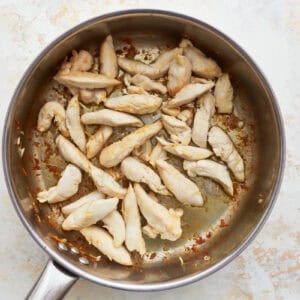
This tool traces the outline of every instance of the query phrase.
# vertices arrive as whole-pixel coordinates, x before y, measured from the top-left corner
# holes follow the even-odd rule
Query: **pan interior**
[[[239,51],[222,38],[204,26],[175,16],[156,14],[127,14],[91,22],[77,29],[59,41],[40,58],[17,93],[16,102],[9,115],[8,136],[8,164],[14,192],[23,213],[31,225],[50,248],[77,267],[94,276],[95,281],[99,278],[134,284],[165,282],[200,272],[209,269],[235,250],[248,236],[256,226],[269,204],[279,168],[280,154],[280,140],[277,121],[270,96],[261,79]],[[143,261],[134,255],[136,263],[133,268],[124,267],[110,262],[103,256],[99,259],[99,251],[88,245],[78,233],[61,231],[59,224],[62,219],[59,210],[60,204],[51,206],[38,204],[35,199],[37,192],[55,184],[66,164],[55,149],[55,139],[57,132],[54,126],[46,133],[40,134],[35,130],[38,111],[46,101],[55,100],[65,103],[71,96],[67,90],[53,81],[52,78],[64,58],[72,50],[86,49],[97,55],[100,43],[108,33],[112,33],[117,51],[141,56],[155,56],[161,50],[177,46],[182,36],[187,36],[203,51],[219,63],[224,72],[228,72],[231,76],[235,94],[234,100],[237,117],[229,116],[218,116],[212,121],[226,130],[236,145],[245,162],[246,168],[246,183],[235,183],[235,194],[233,198],[227,196],[220,187],[209,179],[197,178],[195,180],[204,196],[205,204],[200,208],[183,206],[172,197],[160,197],[161,202],[168,207],[180,207],[184,209],[182,238],[174,242],[158,239],[145,238],[148,252]],[[85,174],[79,192],[66,203],[70,202],[95,189],[90,178]],[[70,247],[74,246],[80,250],[80,255],[75,255],[68,252],[59,252],[56,245],[59,241]],[[182,161],[170,155],[171,161],[182,173]],[[89,266],[80,264],[78,258],[85,255],[90,262]],[[112,139],[124,134],[128,129],[116,130]],[[20,156],[21,148],[25,148],[24,155]]]

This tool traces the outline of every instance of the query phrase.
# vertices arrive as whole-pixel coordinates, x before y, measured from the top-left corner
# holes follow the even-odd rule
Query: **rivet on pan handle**
[[[54,262],[49,260],[41,275],[31,290],[28,294],[26,298],[28,300],[57,300],[62,299],[69,290],[77,280],[78,278],[61,267]]]

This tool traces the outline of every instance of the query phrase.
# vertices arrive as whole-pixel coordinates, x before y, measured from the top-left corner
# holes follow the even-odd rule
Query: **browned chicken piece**
[[[219,77],[216,83],[215,87],[214,94],[216,101],[216,106],[219,114],[220,113],[224,113],[228,114],[232,113],[233,107],[233,89],[228,74],[224,74],[220,77]]]
[[[199,83],[191,83],[185,86],[176,94],[174,98],[169,101],[168,106],[169,108],[173,108],[181,106],[189,103],[193,101],[198,97],[209,91],[214,85],[213,81],[212,83],[203,84]]]
[[[191,42],[185,39],[183,39],[179,46],[183,48],[183,54],[188,58],[192,65],[192,72],[199,76],[210,79],[221,76],[222,72],[220,67],[218,65],[213,59],[206,57],[204,53],[197,48],[193,46]]]
[[[160,121],[154,122],[156,123],[146,125],[136,130],[124,137],[120,140],[104,148],[101,153],[99,158],[101,165],[102,165],[108,168],[118,165],[120,162],[132,152],[134,148],[138,147],[145,143],[146,141],[159,132],[162,128],[162,124]]]
[[[192,70],[192,66],[190,62],[186,57],[181,55],[177,55],[170,65],[168,75],[168,81],[167,85],[168,91],[171,96],[173,96],[186,85],[190,82],[191,74]]]
[[[147,114],[156,111],[160,106],[163,100],[159,97],[154,95],[142,94],[143,95],[137,94],[131,94],[129,95],[125,95],[117,97],[110,98],[104,103],[106,107],[116,110],[129,113],[138,114]]]
[[[112,87],[120,84],[120,81],[116,80],[117,79],[112,79],[104,75],[88,72],[76,71],[72,71],[67,74],[57,74],[54,78],[55,80],[64,85],[77,88],[84,89],[98,89]]]
[[[225,133],[226,132],[219,127],[215,126],[210,129],[208,136],[208,140],[216,156],[220,157],[228,166],[232,172],[234,176],[238,181],[243,182],[245,179],[244,163],[242,158],[236,149],[232,141],[229,136]]]

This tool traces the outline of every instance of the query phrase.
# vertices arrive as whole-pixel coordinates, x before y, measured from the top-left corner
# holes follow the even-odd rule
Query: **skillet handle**
[[[35,284],[26,297],[26,300],[58,300],[63,298],[64,296],[78,279],[79,278],[70,273],[52,261],[50,259],[47,264],[39,278]]]

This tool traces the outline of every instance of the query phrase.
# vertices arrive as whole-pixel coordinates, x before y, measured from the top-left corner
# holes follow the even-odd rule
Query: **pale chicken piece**
[[[120,81],[113,79],[101,74],[97,74],[89,72],[73,71],[72,71],[67,74],[57,74],[54,78],[55,80],[64,85],[82,89],[99,89],[104,88],[113,87],[120,84]]]
[[[120,111],[129,113],[138,114],[146,114],[154,112],[161,106],[162,100],[160,97],[154,95],[144,94],[129,94],[131,95],[126,95],[110,98],[105,101],[104,105],[109,108]]]
[[[66,161],[71,163],[75,165],[84,171],[88,173],[90,172],[90,169],[91,163],[81,151],[71,142],[67,139],[61,135],[59,135],[56,139],[56,144],[59,151],[61,155]]]
[[[108,35],[102,44],[100,48],[100,55],[99,59],[100,63],[100,73],[105,75],[110,78],[116,78],[118,74],[118,65],[117,58],[114,47],[113,42],[112,36]]]
[[[208,141],[212,148],[216,156],[220,157],[222,161],[224,161],[232,172],[234,176],[238,181],[243,182],[245,179],[244,163],[242,158],[236,149],[232,141],[228,135],[220,127],[215,126],[210,129],[208,136]]]
[[[92,165],[90,169],[90,175],[94,183],[98,190],[110,196],[115,197],[122,199],[125,197],[126,193],[127,190],[120,185],[111,175],[101,169],[96,167]]]
[[[121,214],[116,210],[114,210],[105,217],[102,220],[104,224],[103,228],[106,228],[113,238],[113,243],[115,247],[120,247],[123,243],[125,240],[125,223]],[[106,201],[108,200],[104,200],[102,201]]]
[[[177,55],[182,53],[182,49],[178,48],[173,48],[175,49],[168,50],[159,55],[155,62],[149,65],[138,61],[126,58],[119,57],[118,62],[119,66],[125,71],[131,75],[140,74],[144,75],[152,79],[156,79],[162,77],[168,71],[170,63]]]
[[[165,161],[160,160],[156,162],[156,166],[158,170],[160,176],[167,189],[173,193],[177,200],[184,204],[195,206],[203,206],[203,200],[202,195],[199,189],[195,183],[186,177],[174,167],[170,164]]]
[[[164,127],[169,134],[171,139],[174,143],[179,143],[184,145],[188,145],[190,143],[191,139],[191,128],[184,122],[175,118],[175,117],[161,114],[161,117],[162,123]]]
[[[168,79],[167,88],[170,95],[173,96],[182,88],[190,82],[191,75],[192,71],[192,66],[190,62],[185,56],[181,55],[177,55],[174,59],[170,64],[170,65],[168,73]]]
[[[223,113],[228,114],[232,113],[233,107],[233,88],[231,84],[230,79],[228,74],[224,74],[220,77],[219,77],[216,83],[214,93],[215,98],[216,102],[216,106],[218,111],[218,113]]]
[[[77,166],[89,174],[94,182],[95,185],[99,191],[103,193],[113,197],[117,197],[121,199],[125,197],[126,191],[117,181],[115,181],[113,177],[101,169],[94,166],[92,164],[80,150],[73,144],[67,139],[60,135],[56,138],[56,144],[58,148],[60,153],[65,160]]]
[[[188,58],[192,65],[192,70],[196,75],[210,79],[221,76],[222,72],[221,69],[216,62],[212,59],[205,56],[203,52],[198,49],[199,48],[194,47],[190,41],[183,39],[179,46],[183,48],[183,54]]]
[[[112,127],[108,126],[101,126],[94,135],[90,136],[86,145],[86,154],[88,159],[90,159],[96,156],[100,151],[103,147],[106,142],[109,138],[112,135],[113,131]]]
[[[178,119],[185,122],[189,126],[191,126],[193,122],[193,118],[194,114],[193,112],[193,108],[189,108],[182,110],[177,116]]]
[[[131,259],[130,255],[124,246],[116,247],[114,245],[114,240],[105,230],[100,228],[96,226],[91,226],[80,230],[81,233],[89,243],[96,247],[99,251],[105,255],[110,259],[122,265],[129,266],[133,265],[132,259]]]
[[[133,155],[143,160],[144,161],[148,162],[150,160],[150,156],[152,152],[152,144],[150,139],[149,139],[142,145],[134,149],[132,153],[133,153]]]
[[[160,234],[161,238],[173,241],[179,239],[182,233],[181,224],[181,218],[184,212],[180,209],[168,209],[162,205],[153,200],[143,189],[140,184],[136,183],[134,185],[134,189],[137,201],[139,207],[141,212],[147,221],[150,226]]]
[[[132,77],[130,81],[135,85],[139,87],[141,87],[146,91],[154,91],[158,92],[162,94],[165,94],[167,91],[166,87],[161,83],[153,80],[144,75],[140,74],[136,74],[136,75]]]
[[[176,94],[174,98],[169,101],[168,106],[169,108],[173,108],[181,106],[192,102],[198,97],[209,91],[214,85],[213,81],[210,83],[203,84],[199,83],[191,83],[186,85]]]
[[[194,118],[194,122],[192,130],[192,139],[194,143],[200,147],[205,148],[207,148],[207,137],[210,126],[211,117],[214,115],[215,111],[215,100],[214,96],[210,93],[207,93],[202,96],[201,96],[197,102],[199,106],[199,108],[197,108],[196,113]]]
[[[184,161],[183,166],[184,169],[190,177],[194,177],[198,175],[199,176],[208,177],[219,183],[230,196],[233,196],[233,184],[228,170],[226,166],[211,160],[201,160],[197,161]]]
[[[142,255],[146,252],[145,242],[142,235],[141,224],[141,219],[139,211],[135,194],[131,184],[130,184],[127,191],[127,194],[122,203],[122,211],[126,226],[125,227],[125,243],[128,250],[132,251],[136,250],[138,252]]]
[[[86,89],[80,89],[79,92],[79,97],[82,102],[86,104],[94,103],[96,104],[100,104],[100,103],[105,101],[106,97],[106,91],[103,89],[96,89],[92,90]]]
[[[112,167],[117,165],[134,150],[134,148],[138,147],[142,145],[149,139],[156,134],[162,129],[162,124],[160,121],[154,122],[156,123],[146,125],[138,129],[127,135],[120,140],[104,148],[101,153],[99,158],[100,164],[107,168]]]
[[[66,111],[66,125],[70,133],[70,136],[73,141],[79,148],[82,152],[85,152],[86,148],[86,139],[83,126],[82,125],[80,119],[80,107],[79,103],[78,98],[79,97],[75,96],[69,101]]]
[[[150,189],[155,192],[162,195],[170,195],[169,191],[166,188],[162,183],[160,177],[149,167],[137,159],[133,157],[127,157],[122,161],[121,166],[121,170],[123,174],[124,174],[126,178],[133,182],[144,183],[149,186]]]
[[[81,50],[78,52],[74,50],[72,52],[72,56],[70,59],[71,66],[70,71],[88,71],[92,68],[93,62],[93,58],[91,54],[87,51],[85,50]]]
[[[142,232],[150,238],[155,239],[159,233],[159,232],[149,225],[145,225],[142,229]]]
[[[63,214],[68,215],[75,211],[77,209],[81,206],[85,204],[94,200],[98,200],[105,199],[105,195],[102,193],[96,190],[88,194],[69,204],[64,206],[62,209]]]
[[[50,127],[53,119],[59,130],[65,137],[68,137],[69,135],[68,129],[66,127],[66,113],[64,107],[59,103],[55,101],[50,101],[46,103],[45,103],[41,109],[38,116],[37,129],[38,131],[43,132],[47,131]]]
[[[157,137],[158,142],[162,145],[164,150],[174,155],[184,159],[194,161],[204,159],[209,157],[213,154],[210,150],[202,148],[192,146],[170,143],[161,138]]]
[[[161,160],[165,160],[169,157],[167,157],[167,152],[164,150],[162,145],[158,142],[154,148],[153,149],[151,153],[149,163],[154,167],[156,167],[156,161]]]
[[[61,177],[58,182],[57,185],[52,187],[45,191],[39,192],[37,195],[37,199],[41,204],[46,202],[51,203],[55,203],[67,200],[67,199],[76,194],[79,188],[79,184],[81,183],[82,178],[80,170],[76,166],[69,164],[62,173]]]
[[[127,113],[120,112],[109,109],[102,109],[100,110],[86,113],[81,116],[81,120],[83,124],[89,125],[94,124],[102,125],[106,125],[114,127],[121,126],[134,126],[139,127],[143,126],[143,122],[138,118]]]
[[[141,95],[148,94],[147,91],[146,91],[141,87],[133,85],[131,85],[127,87],[127,93],[130,94],[137,94]]]
[[[96,199],[86,203],[81,206],[75,210],[70,214],[67,217],[64,221],[62,225],[63,230],[80,230],[84,228],[95,224],[116,209],[119,200],[116,198],[112,198],[108,199]]]
[[[131,80],[132,76],[130,74],[126,73],[125,72],[123,79],[123,81],[126,87],[128,88],[131,84]]]

